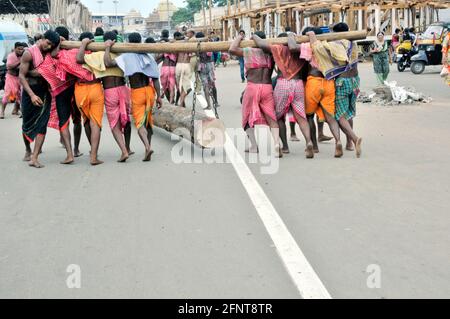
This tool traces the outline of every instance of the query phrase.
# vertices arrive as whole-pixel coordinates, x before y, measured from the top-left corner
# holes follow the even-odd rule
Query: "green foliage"
[[[181,8],[174,12],[174,13],[171,18],[171,22],[176,25],[187,22],[192,22],[193,20],[193,13],[186,8]]]
[[[209,0],[186,0],[184,2],[186,6],[177,10],[172,17],[172,23],[177,24],[189,22],[193,22],[194,18],[194,14],[202,10],[202,1],[206,9],[209,9]],[[227,0],[212,0],[213,6],[223,6],[227,5]]]

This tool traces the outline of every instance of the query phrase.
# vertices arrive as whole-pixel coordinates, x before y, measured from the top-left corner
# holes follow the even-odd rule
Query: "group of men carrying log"
[[[60,164],[70,164],[74,162],[74,158],[83,155],[78,151],[81,130],[75,131],[75,150],[72,149],[69,127],[70,117],[76,127],[84,118],[84,126],[87,138],[91,146],[90,162],[93,166],[104,163],[98,159],[98,154],[104,109],[114,138],[121,152],[119,162],[125,162],[133,153],[130,148],[131,130],[131,116],[133,119],[139,136],[143,143],[145,150],[144,161],[150,161],[153,152],[151,148],[152,126],[152,109],[155,105],[162,106],[158,64],[149,54],[127,53],[120,55],[111,54],[111,48],[117,40],[117,32],[107,32],[102,36],[106,51],[94,52],[87,50],[88,45],[94,41],[94,35],[88,31],[80,35],[81,48],[66,50],[61,49],[60,44],[69,38],[69,31],[64,27],[58,27],[54,31],[50,30],[34,45],[25,51],[21,60],[19,75],[20,82],[23,88],[22,106],[23,126],[23,138],[26,149],[24,160],[29,162],[30,166],[38,168],[44,167],[38,160],[41,153],[48,126],[52,127],[52,122],[56,122],[61,134],[61,141],[67,152],[66,159]],[[129,43],[142,43],[141,35],[133,32],[129,37]],[[29,145],[35,141],[33,152]]]
[[[353,119],[356,113],[356,99],[359,92],[358,59],[357,45],[346,39],[332,42],[318,41],[316,35],[323,33],[320,28],[308,27],[302,32],[309,37],[309,42],[298,44],[293,33],[282,33],[278,37],[288,37],[287,45],[278,44],[272,45],[266,40],[264,32],[257,32],[251,37],[256,43],[257,48],[241,48],[242,35],[237,36],[230,49],[230,53],[244,58],[247,80],[247,86],[242,99],[242,125],[248,136],[251,145],[247,152],[258,153],[255,135],[254,126],[258,124],[264,124],[270,127],[275,145],[275,156],[282,157],[284,153],[289,153],[286,130],[286,116],[290,113],[299,126],[306,141],[306,158],[313,158],[315,153],[319,153],[314,117],[317,116],[319,122],[327,121],[336,143],[335,158],[343,157],[343,147],[340,137],[340,128],[347,136],[346,150],[351,151],[356,150],[356,156],[360,158],[362,139],[355,134],[353,128]],[[333,32],[346,32],[350,29],[344,22],[334,25]],[[272,80],[272,74],[275,67],[278,75]]]
[[[218,104],[215,74],[215,64],[213,52],[180,52],[178,53],[163,53],[155,55],[157,63],[162,63],[161,72],[161,84],[163,92],[171,104],[186,107],[186,98],[192,91],[192,81],[195,81],[197,93],[203,88],[204,95],[207,102],[207,109],[212,109],[212,102],[217,106]],[[174,33],[172,40],[169,40],[169,32],[163,29],[162,34],[161,43],[171,43],[183,41],[192,41],[199,42],[208,41],[203,32],[196,33],[194,30],[187,30],[185,35],[178,31]]]
[[[91,146],[90,161],[92,165],[103,164],[97,157],[105,108],[112,134],[121,152],[119,162],[125,162],[133,153],[130,148],[132,117],[145,150],[144,161],[150,161],[153,153],[151,146],[152,129],[152,110],[155,105],[161,108],[164,94],[172,105],[177,102],[186,108],[186,97],[192,91],[191,82],[194,73],[198,74],[195,79],[203,89],[210,109],[212,99],[217,106],[217,94],[212,53],[206,52],[175,52],[153,55],[146,53],[128,53],[116,54],[111,52],[117,39],[117,32],[107,32],[103,35],[104,51],[91,52],[88,47],[94,40],[94,35],[88,31],[80,35],[81,46],[71,49],[61,49],[61,43],[69,39],[69,31],[64,27],[58,27],[54,31],[50,30],[34,45],[24,51],[19,68],[19,78],[23,91],[21,105],[23,120],[23,138],[26,150],[24,159],[32,167],[43,168],[39,160],[48,127],[58,127],[67,155],[61,164],[72,164],[75,158],[82,155],[79,150],[82,117],[87,138]],[[347,136],[346,150],[356,149],[356,156],[360,157],[362,140],[354,133],[352,120],[355,115],[356,99],[359,87],[356,46],[350,40],[341,40],[333,42],[319,41],[315,35],[321,32],[319,28],[308,28],[304,32],[309,38],[309,43],[298,44],[293,34],[281,34],[280,37],[288,37],[287,45],[270,45],[263,32],[256,32],[253,37],[257,47],[241,48],[242,37],[237,37],[229,49],[230,53],[244,58],[248,83],[243,97],[242,108],[242,124],[251,142],[248,152],[258,152],[254,130],[256,124],[265,124],[270,126],[276,147],[275,154],[278,158],[288,152],[285,120],[288,113],[292,113],[306,140],[306,158],[313,158],[318,149],[314,115],[322,122],[327,121],[336,141],[335,157],[343,156],[343,148],[340,138],[340,128]],[[186,40],[182,34],[175,34],[175,41],[204,41],[204,34],[188,31]],[[135,44],[143,43],[139,33],[131,33],[128,38],[129,42]],[[75,147],[72,148],[69,127],[70,117],[74,123]],[[348,32],[348,26],[341,22],[334,27],[335,32]],[[275,89],[273,90],[272,74],[276,65],[277,74]],[[282,148],[279,141],[279,131],[283,144]],[[161,73],[157,64],[162,62]],[[29,145],[35,143],[33,151]]]

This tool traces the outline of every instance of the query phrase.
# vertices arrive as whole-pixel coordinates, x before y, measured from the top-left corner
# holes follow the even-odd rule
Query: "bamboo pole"
[[[160,43],[153,44],[141,43],[142,44],[130,43],[115,43],[111,51],[117,53],[125,53],[129,52],[136,53],[168,53],[166,52],[177,53],[204,52],[224,52],[230,49],[231,42],[226,41],[218,42],[203,42],[192,41],[188,42]],[[350,40],[364,40],[367,36],[367,31],[350,31],[352,32],[332,33],[323,34],[316,37],[320,40],[333,41],[345,39]],[[79,48],[81,43],[77,41],[63,41],[61,44],[61,48],[66,49],[74,49]],[[105,47],[104,43],[92,43],[88,45],[87,50],[94,51],[104,51]],[[287,44],[287,38],[272,38],[274,39],[268,39],[269,44]],[[251,40],[242,41],[240,46],[241,48],[252,47],[256,47],[255,41]],[[297,43],[304,43],[309,42],[309,36],[300,36],[296,38]]]

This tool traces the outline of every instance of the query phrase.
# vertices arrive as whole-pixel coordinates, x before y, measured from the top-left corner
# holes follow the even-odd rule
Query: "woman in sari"
[[[377,79],[380,85],[384,85],[384,82],[388,79],[390,64],[392,64],[391,56],[390,55],[388,43],[384,39],[384,33],[379,31],[377,38],[373,44],[370,52],[373,57],[373,61],[374,71],[377,77]]]

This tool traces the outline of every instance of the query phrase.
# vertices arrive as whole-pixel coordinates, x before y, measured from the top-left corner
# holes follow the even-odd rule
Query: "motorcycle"
[[[399,50],[396,57],[397,57],[397,68],[399,72],[404,72],[406,68],[410,68],[412,63],[411,59],[414,54],[415,56],[416,52],[417,51],[411,50]]]
[[[414,50],[414,46],[412,45],[412,41],[409,39],[405,39],[396,49],[396,56],[397,68],[399,72],[404,72],[406,68],[410,68],[411,66],[411,57],[415,54]]]

